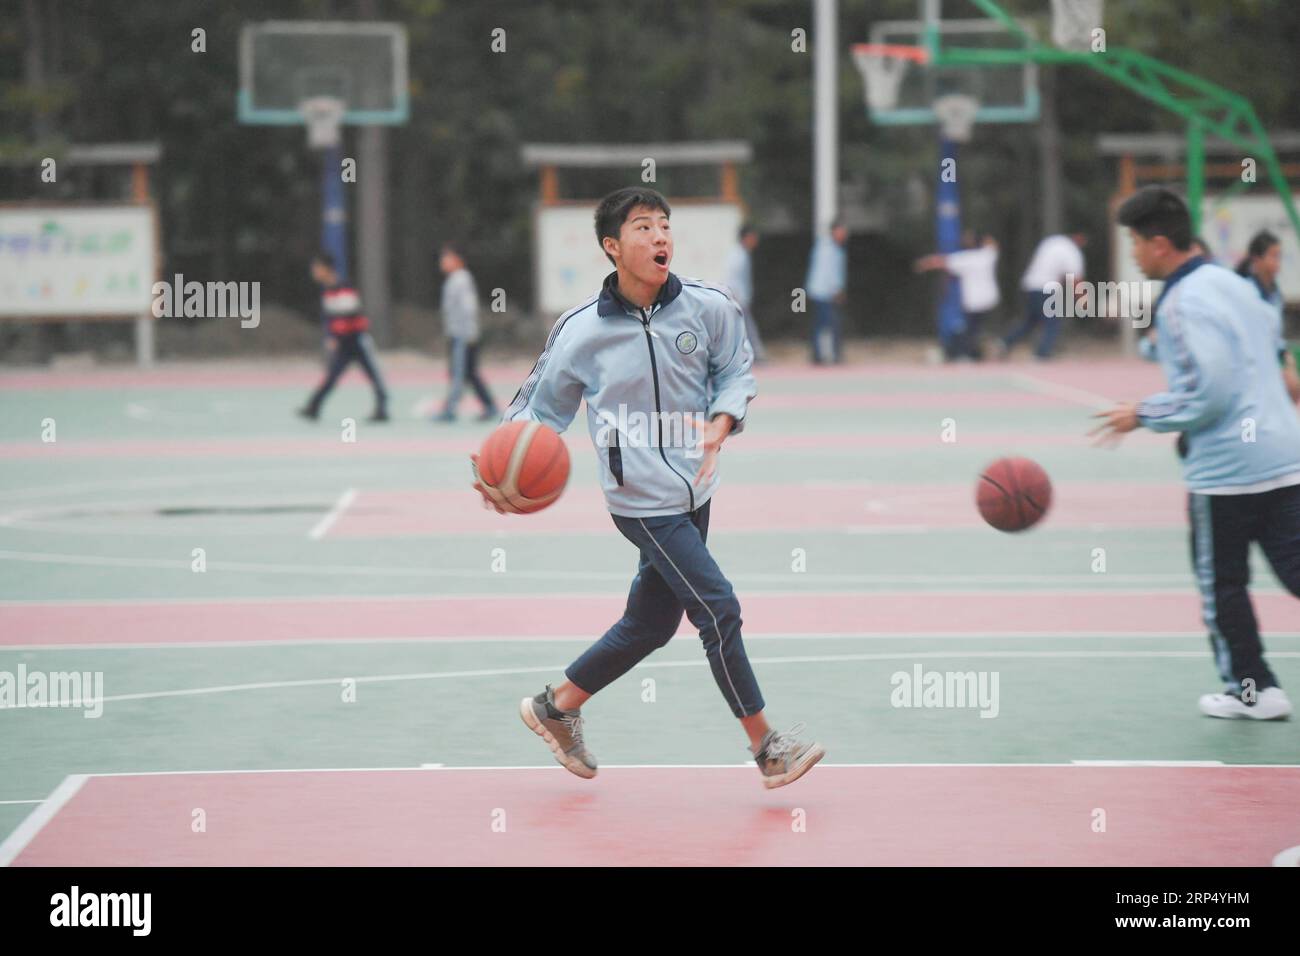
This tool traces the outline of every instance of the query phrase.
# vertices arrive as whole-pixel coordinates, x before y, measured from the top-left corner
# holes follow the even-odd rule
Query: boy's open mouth
[[[668,262],[668,256],[666,252],[662,252],[654,255],[654,261],[657,265],[666,266]]]

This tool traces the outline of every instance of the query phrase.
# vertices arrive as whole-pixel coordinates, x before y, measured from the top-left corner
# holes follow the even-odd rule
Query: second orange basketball
[[[566,484],[570,469],[570,459],[566,445],[557,433],[546,425],[531,421],[516,421],[502,425],[492,432],[481,447],[477,464],[481,483],[498,493],[500,506],[513,513],[530,513],[542,510],[557,501]]]

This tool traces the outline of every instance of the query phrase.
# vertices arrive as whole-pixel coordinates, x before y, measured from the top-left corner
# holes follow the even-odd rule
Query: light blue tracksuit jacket
[[[1234,273],[1195,257],[1169,276],[1156,306],[1156,355],[1168,380],[1169,390],[1146,398],[1137,408],[1141,424],[1157,432],[1182,431],[1188,435],[1188,453],[1183,462],[1184,479],[1192,492],[1205,493],[1244,493],[1260,485],[1300,475],[1300,419],[1278,371],[1279,324],[1274,307],[1262,300],[1254,284]]]
[[[535,366],[503,416],[503,421],[534,420],[564,433],[585,398],[589,432],[597,453],[599,474],[609,512],[625,517],[654,517],[693,511],[709,500],[719,485],[719,472],[698,488],[693,485],[702,456],[695,445],[711,418],[724,412],[735,419],[734,433],[740,431],[756,389],[743,315],[736,302],[723,288],[670,273],[654,305],[641,310],[617,293],[617,273],[610,273],[597,296],[559,317]]]

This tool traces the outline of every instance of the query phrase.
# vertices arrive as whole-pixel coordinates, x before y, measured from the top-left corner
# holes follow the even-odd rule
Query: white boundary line
[[[8,867],[44,827],[79,791],[90,775],[75,774],[65,777],[49,798],[39,804],[0,845],[0,867]]]
[[[44,801],[40,799],[34,800],[0,800],[0,806],[13,805],[38,804],[44,802]]]
[[[368,594],[349,595],[329,594],[206,597],[69,599],[0,599],[0,611],[6,607],[153,606],[177,605],[405,602],[450,600],[495,601],[559,601],[598,599],[626,600],[626,586],[605,591],[537,592],[461,591],[446,593]],[[798,589],[748,590],[746,599],[771,598],[803,598],[812,599],[952,596],[958,598],[1001,597],[1123,597],[1137,599],[1174,595],[1195,598],[1195,581],[1180,574],[1183,585],[1166,587],[1013,587],[993,588],[945,587],[908,590]],[[461,569],[450,570],[363,566],[264,565],[209,561],[206,568],[264,573],[290,567],[295,574],[314,575],[339,573],[351,576],[366,573],[388,576],[414,571],[425,576],[501,578],[500,574]],[[40,560],[50,563],[113,564],[191,569],[191,559],[100,559],[63,561],[64,555],[42,555]],[[557,579],[608,577],[625,585],[636,572],[591,572],[576,570],[559,572],[508,572],[512,576]],[[1288,595],[1279,584],[1251,586],[1252,593]],[[732,581],[756,581],[760,575],[734,574]],[[784,574],[772,574],[771,580],[789,581]],[[874,581],[868,577],[862,583],[890,584],[889,580]],[[0,561],[15,553],[0,550]],[[946,578],[936,575],[931,583],[942,584]]]
[[[394,636],[367,637],[179,642],[134,642],[18,644],[0,643],[0,651],[106,651],[197,648],[201,649],[389,644],[408,644],[419,646],[434,644],[460,644],[515,643],[519,644],[592,643],[598,638],[595,632],[577,635],[551,635],[524,637],[517,635]],[[791,640],[795,641],[956,640],[980,639],[1043,640],[1205,640],[1205,631],[1159,632],[1138,632],[1129,629],[1111,632],[1048,632],[1036,631],[1014,632],[793,632],[745,633],[746,641]],[[1268,632],[1269,640],[1300,640],[1300,632]],[[676,634],[673,640],[693,640],[696,635],[692,630]]]
[[[270,768],[90,772],[78,775],[81,779],[126,777],[332,773],[445,772],[474,771],[535,771],[566,772],[565,768],[553,762],[531,765],[456,765],[430,764],[418,766],[362,767]],[[1088,765],[1075,762],[878,762],[859,762],[839,763],[821,762],[818,768],[849,769],[985,769],[1020,768],[1089,769]],[[601,770],[751,769],[752,761],[741,763],[712,764],[602,764]],[[1300,770],[1300,764],[1236,764],[1187,762],[1187,767],[1209,769],[1239,769]],[[1116,767],[1142,768],[1141,762],[1117,762]]]
[[[1115,400],[1106,397],[1094,392],[1045,380],[1023,372],[1014,372],[1009,377],[1012,383],[1024,389],[1065,399],[1098,410],[1107,409],[1115,405]]]
[[[751,658],[751,664],[815,664],[848,662],[989,659],[1007,658],[1022,659],[1183,659],[1204,662],[1205,651],[976,651],[954,650],[950,651],[912,651],[859,654]],[[320,686],[341,686],[346,679],[358,684],[482,677],[494,677],[563,672],[564,664],[516,668],[484,669],[363,676],[343,675],[336,677],[237,684],[104,696],[98,699],[101,704],[120,702],[209,695],[233,692]],[[706,658],[696,658],[688,660],[644,661],[633,667],[639,669],[710,666]],[[1272,658],[1300,658],[1300,651],[1270,653]],[[0,712],[34,709],[26,707],[0,706]]]
[[[357,496],[356,488],[348,488],[342,494],[329,512],[318,521],[308,533],[308,537],[313,540],[318,540],[324,536],[348,507],[353,503]]]

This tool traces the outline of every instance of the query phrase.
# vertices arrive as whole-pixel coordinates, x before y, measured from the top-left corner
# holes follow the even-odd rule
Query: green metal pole
[[[1204,127],[1198,119],[1188,121],[1187,130],[1187,157],[1186,164],[1187,186],[1187,204],[1190,212],[1192,231],[1194,235],[1200,233],[1205,176]]]

